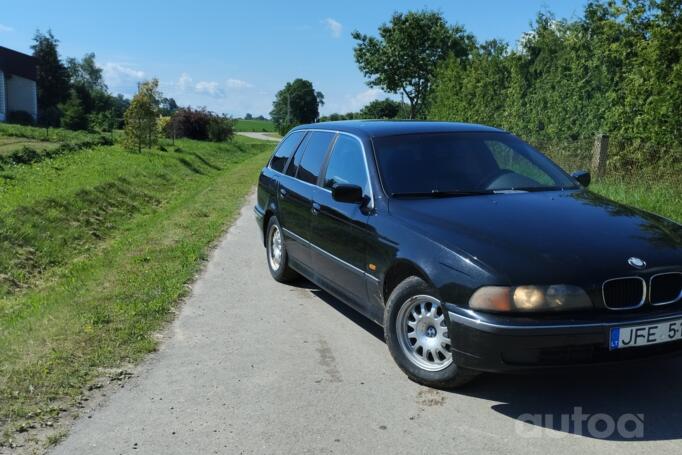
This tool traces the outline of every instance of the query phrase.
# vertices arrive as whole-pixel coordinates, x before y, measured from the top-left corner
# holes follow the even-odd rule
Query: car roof
[[[333,121],[302,125],[294,129],[327,130],[331,130],[350,133],[360,136],[375,137],[408,134],[462,132],[506,132],[503,130],[488,126],[477,124],[451,122],[429,121],[398,120],[347,120],[343,121]]]

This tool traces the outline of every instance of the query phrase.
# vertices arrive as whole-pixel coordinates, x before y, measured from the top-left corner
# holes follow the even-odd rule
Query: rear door
[[[313,131],[309,133],[290,161],[284,175],[281,176],[278,194],[279,210],[282,215],[282,226],[285,238],[287,251],[295,266],[306,269],[311,269],[311,259],[309,245],[313,198],[321,168],[335,133]]]
[[[327,163],[325,174],[321,182],[321,188],[315,192],[311,242],[314,246],[311,251],[314,269],[335,292],[364,307],[367,301],[367,293],[365,279],[367,244],[372,234],[368,224],[371,196],[363,149],[359,140],[350,135],[339,134]],[[331,190],[335,184],[352,184],[360,186],[364,191],[366,201],[363,205],[334,201]]]

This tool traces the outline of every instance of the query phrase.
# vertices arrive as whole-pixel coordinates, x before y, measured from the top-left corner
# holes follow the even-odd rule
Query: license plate
[[[677,320],[667,321],[655,324],[614,328],[611,328],[610,337],[610,350],[644,346],[682,340],[682,319]]]

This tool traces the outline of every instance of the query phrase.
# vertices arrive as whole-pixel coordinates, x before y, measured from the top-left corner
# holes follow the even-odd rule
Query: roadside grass
[[[269,120],[246,120],[240,119],[236,120],[235,131],[240,132],[275,132],[275,128],[273,122]]]
[[[28,422],[39,422],[54,418],[61,408],[74,402],[88,383],[109,369],[134,362],[157,347],[153,334],[169,320],[176,302],[187,293],[187,286],[207,256],[208,248],[232,221],[274,145],[236,137],[230,144],[218,144],[181,140],[167,151],[126,152],[117,146],[100,147],[9,169],[13,178],[0,183],[0,276],[6,281],[0,291],[0,422],[5,440]]]
[[[590,186],[591,190],[610,199],[636,207],[660,215],[682,224],[682,177],[677,175],[657,179],[653,176],[649,177],[643,176],[637,179],[612,177],[596,182]]]

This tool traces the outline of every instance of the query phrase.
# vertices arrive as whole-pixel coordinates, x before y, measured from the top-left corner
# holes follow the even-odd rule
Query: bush
[[[210,141],[217,142],[223,142],[232,138],[234,134],[234,121],[230,118],[226,116],[215,116],[210,119],[208,130],[208,136]]]
[[[166,124],[164,133],[169,137],[183,137],[196,140],[209,140],[219,142],[231,138],[234,133],[234,123],[232,119],[225,116],[221,116],[209,111],[205,108],[194,109],[188,107],[178,109],[172,116],[170,121]]]
[[[8,123],[23,125],[33,125],[35,121],[32,115],[28,112],[21,110],[16,111],[11,111],[7,114],[6,121]]]

